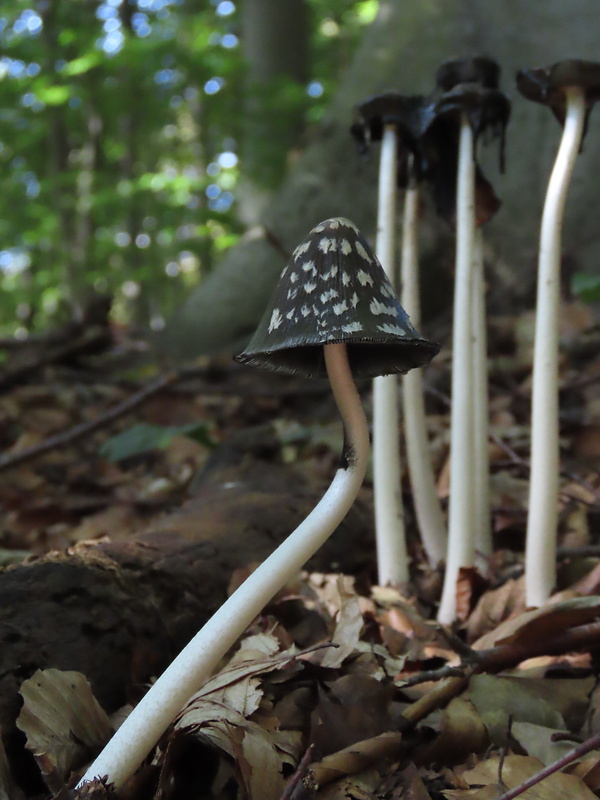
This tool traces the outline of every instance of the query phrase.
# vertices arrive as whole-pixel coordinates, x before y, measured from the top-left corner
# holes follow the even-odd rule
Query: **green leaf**
[[[574,294],[580,299],[585,302],[600,302],[600,275],[582,272],[578,272],[573,275],[571,288]]]
[[[74,59],[63,66],[62,74],[69,76],[74,76],[82,74],[99,65],[103,60],[100,52],[89,52],[82,56]]]
[[[116,462],[152,451],[166,448],[176,436],[185,435],[208,447],[214,447],[214,443],[211,438],[206,423],[194,423],[178,426],[160,426],[147,423],[139,423],[109,439],[100,446],[100,454],[110,461]]]
[[[54,85],[37,89],[37,99],[39,100],[47,105],[56,106],[61,105],[68,101],[70,96],[70,92],[69,88],[65,86]]]

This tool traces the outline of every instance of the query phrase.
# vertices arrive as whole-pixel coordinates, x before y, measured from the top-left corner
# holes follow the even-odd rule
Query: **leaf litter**
[[[215,674],[189,701],[148,762],[131,781],[122,797],[169,800],[194,796],[217,800],[373,798],[498,798],[600,731],[597,654],[600,637],[600,574],[598,440],[600,405],[600,360],[594,352],[562,360],[562,385],[572,410],[563,430],[559,588],[550,604],[529,612],[523,602],[522,559],[528,480],[529,319],[502,320],[503,355],[492,356],[491,431],[490,453],[495,551],[486,574],[464,572],[459,589],[462,624],[446,633],[433,621],[441,575],[426,565],[415,536],[410,541],[413,583],[401,590],[373,586],[373,557],[367,552],[367,568],[351,577],[337,572],[306,573],[276,596]],[[299,382],[252,375],[218,362],[199,366],[196,378],[151,399],[130,418],[5,471],[0,498],[5,513],[0,556],[7,563],[88,542],[110,539],[127,541],[181,505],[200,474],[202,490],[252,474],[289,495],[322,486],[335,466],[339,437],[319,386],[306,392]],[[23,707],[19,722],[51,795],[68,797],[79,773],[119,718],[109,720],[94,699],[82,671],[50,669],[30,675],[20,686]],[[54,365],[0,397],[0,434],[5,451],[16,453],[92,416],[101,415],[132,393],[131,375],[124,381],[98,358],[78,373]],[[525,798],[600,798],[600,752],[596,748],[522,793]],[[448,364],[442,359],[428,371],[431,439],[440,497],[447,493]],[[237,449],[232,460],[223,460],[228,441],[279,418],[271,444]],[[0,798],[31,797],[14,778],[10,751],[0,751]],[[585,318],[571,309],[567,316],[572,330]],[[407,493],[407,523],[410,534],[416,530]],[[370,506],[372,489],[368,481],[360,500]],[[97,788],[98,797],[111,797],[109,789]]]

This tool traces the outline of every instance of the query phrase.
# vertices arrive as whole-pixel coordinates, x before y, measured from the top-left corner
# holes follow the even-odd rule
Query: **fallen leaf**
[[[526,678],[503,677],[488,675],[476,675],[471,678],[465,697],[471,700],[485,724],[491,741],[495,745],[503,747],[506,743],[510,718],[514,721],[527,721],[558,730],[565,730],[566,726],[561,714],[535,692],[535,686],[529,686]]]
[[[562,602],[547,605],[521,614],[502,623],[493,631],[480,638],[472,645],[473,649],[481,650],[500,645],[510,644],[515,646],[547,641],[557,634],[577,625],[582,625],[592,621],[600,614],[600,596],[591,597],[575,598]]]
[[[110,738],[111,727],[107,716],[96,700],[86,677],[82,673],[52,669],[36,671],[32,677],[21,684],[20,692],[24,702],[16,724],[27,736],[27,747],[33,754],[46,756],[60,777],[65,778],[69,772],[82,764]]]
[[[459,763],[468,757],[472,753],[483,753],[489,746],[490,740],[484,723],[473,703],[463,698],[454,698],[442,712],[439,716],[439,732],[434,741],[420,748],[417,759],[419,764],[442,763],[449,766]],[[422,722],[427,727],[428,717]]]
[[[536,757],[546,765],[550,764],[562,757],[572,750],[574,746],[573,741],[564,740],[553,741],[552,736],[556,733],[556,729],[547,727],[524,721],[514,721],[511,727],[511,735],[521,746],[528,755]]]
[[[462,773],[462,778],[472,787],[478,788],[446,790],[443,793],[448,800],[494,800],[506,789],[510,790],[520,785],[543,768],[543,763],[532,756],[508,755],[503,762],[501,776],[504,786],[500,787],[498,783],[500,758],[496,757],[480,762],[473,768]],[[518,796],[524,800],[592,800],[596,797],[577,776],[556,772]]]
[[[331,641],[338,647],[325,650],[321,663],[322,667],[335,668],[341,666],[345,659],[356,650],[363,625],[363,617],[358,598],[353,588],[353,579],[340,575],[337,581],[337,588],[339,596],[339,611],[337,617],[335,629]]]

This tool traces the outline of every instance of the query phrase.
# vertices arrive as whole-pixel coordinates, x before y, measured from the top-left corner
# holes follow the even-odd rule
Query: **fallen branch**
[[[182,370],[175,372],[171,372],[149,383],[133,395],[105,412],[92,419],[74,426],[49,437],[40,443],[23,449],[17,452],[0,454],[0,471],[15,467],[46,454],[53,450],[68,446],[102,428],[107,427],[136,409],[151,397],[164,389],[185,378],[190,377],[190,370]]]

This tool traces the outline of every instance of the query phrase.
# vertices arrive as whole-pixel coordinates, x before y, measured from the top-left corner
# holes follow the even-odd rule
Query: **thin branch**
[[[297,768],[293,774],[289,779],[280,800],[291,800],[298,797],[297,787],[306,777],[311,763],[313,759],[314,747],[312,743],[306,750],[298,764]]]
[[[541,770],[519,785],[501,795],[497,800],[512,800],[551,775],[576,761],[586,754],[600,746],[600,734],[597,734],[586,741],[578,745],[566,754]]]
[[[133,395],[110,409],[105,413],[51,436],[39,443],[14,453],[6,453],[0,454],[0,471],[12,468],[46,454],[50,451],[70,445],[74,442],[85,437],[102,428],[107,427],[122,417],[132,412],[154,395],[168,386],[189,376],[191,370],[183,370],[175,372],[171,372],[149,383]]]

